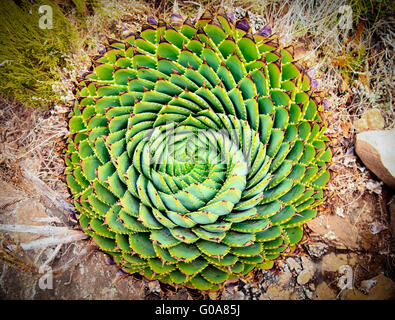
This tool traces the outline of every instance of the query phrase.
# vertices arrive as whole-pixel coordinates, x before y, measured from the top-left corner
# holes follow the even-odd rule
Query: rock
[[[279,274],[278,281],[277,279],[277,283],[279,286],[283,286],[285,287],[289,285],[289,283],[291,283],[293,276],[292,272],[289,270],[285,270]]]
[[[48,218],[43,205],[39,201],[31,199],[27,199],[27,200],[17,203],[15,208],[16,224],[38,226],[43,225],[40,219]],[[15,233],[17,241],[22,242],[32,241],[40,238],[40,235],[29,233]]]
[[[316,288],[314,283],[310,283],[309,285],[309,289],[313,291],[315,291]]]
[[[288,265],[291,271],[292,270],[296,270],[294,271],[298,272],[302,269],[300,265],[294,258],[290,257],[289,256],[286,260]]]
[[[263,293],[259,296],[259,300],[300,300],[304,298],[302,292],[300,291],[295,291],[291,288],[285,288],[279,287],[275,285],[272,285],[267,289],[265,293]]]
[[[324,256],[322,260],[322,269],[325,271],[333,272],[337,272],[342,265],[346,265],[348,261],[347,256],[346,254],[336,254],[332,252]]]
[[[379,195],[383,194],[382,193],[382,184],[384,183],[370,179],[369,180],[365,185],[366,189]]]
[[[394,252],[395,252],[395,196],[392,196],[391,200],[389,204],[390,221],[391,229],[391,235],[392,233],[391,242],[391,251]]]
[[[240,291],[235,292],[233,293],[227,291],[223,291],[221,299],[224,300],[245,300],[246,298],[244,293]]]
[[[325,282],[321,282],[317,287],[313,295],[312,299],[315,300],[335,300],[336,298],[336,294]]]
[[[355,228],[351,222],[349,217],[347,214],[346,219],[341,217],[337,215],[328,215],[322,215],[314,219],[307,222],[307,226],[316,234],[320,235],[321,240],[331,244],[336,243],[336,248],[359,248],[359,236],[357,232],[350,232],[350,230],[355,230]],[[325,246],[321,246],[323,247],[314,248],[313,254],[318,257],[319,257],[328,250]],[[308,250],[310,255],[310,249],[311,245]]]
[[[377,234],[384,230],[388,229],[389,228],[385,225],[377,221],[373,221],[373,222],[369,224],[370,230],[372,233],[373,234]]]
[[[385,124],[384,118],[382,116],[379,109],[375,108],[373,108],[363,113],[363,114],[360,119],[359,119],[354,122],[354,126],[356,130],[360,132],[368,130],[376,130],[383,129]]]
[[[376,285],[377,284],[377,280],[375,280],[369,279],[371,280],[366,280],[362,281],[360,286],[361,286],[362,291],[366,294],[368,294],[370,293],[370,289]]]
[[[364,164],[379,178],[386,184],[395,190],[395,148],[392,147],[395,140],[395,129],[390,130],[377,130],[361,132],[356,137],[355,150],[358,155]]]
[[[326,244],[322,243],[315,243],[313,244],[307,245],[306,247],[309,255],[314,257],[319,258],[326,253],[329,249],[329,248]]]
[[[304,291],[306,296],[308,299],[312,299],[313,295],[313,294],[310,290],[306,289]]]
[[[312,270],[314,269],[314,265],[312,261],[309,257],[302,256],[301,258],[302,262],[303,269],[306,270]]]
[[[101,297],[102,295],[103,299],[108,300],[117,299],[113,297],[116,297],[116,288],[109,288],[105,287],[107,288],[103,288],[101,292]]]
[[[387,300],[395,298],[395,283],[391,279],[387,277],[381,274],[369,280],[376,281],[376,284],[371,287],[369,291],[369,294],[365,295],[361,291],[357,290],[353,290],[349,289],[342,292],[341,297],[342,300]]]
[[[304,285],[310,281],[314,275],[315,271],[313,262],[307,257],[301,257],[303,269],[298,275],[297,278],[297,283],[303,286]]]
[[[307,51],[305,47],[296,47],[294,50],[294,59],[297,60],[302,59],[307,55]]]
[[[310,281],[311,277],[312,279],[313,274],[312,270],[304,270],[298,275],[297,280],[298,284],[303,285]]]
[[[365,250],[373,252],[378,252],[388,250],[388,242],[391,235],[389,231],[391,225],[387,224],[387,230],[374,223],[376,222],[385,223],[381,215],[380,208],[376,194],[365,192],[363,196],[358,200],[344,207],[344,218],[335,213],[336,207],[332,207],[330,211],[315,218],[307,222],[307,226],[311,229],[311,237],[318,242],[306,245],[307,252],[313,258],[321,258],[323,254],[329,251],[328,246],[338,249]],[[395,247],[395,239],[394,241],[394,249]]]
[[[349,265],[343,265],[339,267],[338,272],[341,276],[338,279],[337,286],[342,290],[349,289],[353,289],[353,277],[354,279],[353,271],[352,267]]]

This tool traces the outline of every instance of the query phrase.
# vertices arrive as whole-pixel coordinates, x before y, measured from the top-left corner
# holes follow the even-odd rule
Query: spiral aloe
[[[323,189],[330,176],[325,165],[331,158],[331,152],[326,146],[325,126],[319,114],[321,110],[320,98],[314,91],[306,71],[293,60],[292,50],[280,47],[274,37],[269,36],[266,29],[252,35],[247,18],[235,22],[223,11],[214,14],[207,11],[194,23],[173,14],[170,24],[150,17],[139,33],[126,36],[123,41],[113,41],[105,54],[95,59],[91,72],[79,81],[76,102],[70,114],[68,146],[66,153],[66,177],[83,230],[128,273],[136,273],[174,285],[183,285],[204,290],[216,290],[227,281],[236,279],[255,268],[271,268],[275,260],[284,255],[293,253],[304,238],[303,224],[316,216],[316,207],[324,200]]]

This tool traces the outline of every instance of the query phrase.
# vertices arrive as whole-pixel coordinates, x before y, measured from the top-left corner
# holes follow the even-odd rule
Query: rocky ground
[[[330,299],[395,299],[394,267],[395,201],[394,192],[368,171],[354,153],[350,152],[330,168],[333,178],[328,188],[335,190],[336,183],[345,177],[349,180],[341,189],[331,193],[317,218],[307,223],[310,240],[301,256],[288,257],[278,262],[275,271],[258,271],[239,283],[226,288],[223,292],[204,294],[185,289],[174,290],[155,281],[149,282],[119,273],[117,267],[110,264],[106,255],[102,253],[88,240],[77,241],[73,243],[26,251],[12,255],[5,249],[14,243],[31,243],[42,238],[37,234],[22,232],[1,233],[0,249],[3,255],[0,261],[0,299],[200,299],[206,297],[214,299],[284,299],[288,300],[309,299],[315,300]],[[66,225],[69,229],[77,227],[62,204],[62,183],[58,180],[44,184],[39,177],[43,170],[37,159],[39,153],[25,159],[22,168],[12,170],[5,160],[0,168],[0,224],[62,227]],[[42,114],[41,130],[45,131],[47,126],[52,128],[54,115]],[[31,112],[27,118],[36,117],[37,113]],[[27,119],[25,125],[32,123]],[[365,178],[361,179],[362,170]]]
[[[335,215],[323,215],[308,223],[311,233],[311,241],[306,246],[305,255],[298,257],[290,257],[278,262],[277,271],[259,271],[249,279],[223,291],[219,296],[208,294],[212,298],[218,298],[226,300],[241,299],[310,299],[314,300],[339,299],[395,299],[395,287],[393,269],[394,255],[391,246],[391,235],[394,231],[394,221],[389,225],[390,214],[394,215],[394,203],[390,205],[392,213],[388,212],[384,198],[371,194],[367,194],[348,207],[349,215],[342,214],[345,209],[339,206]],[[203,298],[200,294],[182,288],[175,292],[168,287],[162,286],[156,281],[150,282],[142,281],[135,277],[119,274],[116,266],[110,265],[106,256],[85,240],[61,247],[51,264],[53,275],[52,289],[48,279],[42,278],[49,270],[45,268],[31,275],[25,269],[18,269],[7,264],[0,265],[0,299],[6,299],[189,299]],[[53,213],[53,204],[37,192],[18,189],[2,181],[0,188],[8,197],[1,197],[3,210],[0,216],[2,222],[6,219],[9,223],[39,225],[44,221],[52,220],[54,225],[59,223],[57,218],[48,213]],[[10,233],[11,238],[23,242],[35,240],[38,236],[25,233]],[[53,255],[56,248],[49,248],[41,252],[35,251],[37,261],[44,261]]]
[[[17,244],[33,246],[44,239],[42,235],[29,232],[15,232],[0,230],[0,299],[200,299],[205,298],[231,300],[236,299],[279,299],[292,300],[309,299],[314,300],[395,299],[395,192],[386,185],[361,160],[355,151],[356,134],[363,131],[389,129],[394,125],[394,112],[363,100],[356,93],[339,94],[341,77],[328,71],[318,79],[319,86],[328,92],[331,97],[326,116],[333,157],[330,168],[331,178],[328,188],[328,199],[320,209],[319,216],[306,225],[310,238],[300,256],[288,257],[278,262],[274,271],[258,271],[238,283],[226,288],[222,292],[205,294],[181,288],[177,290],[154,281],[150,282],[119,273],[116,266],[88,240],[24,250]],[[63,163],[56,151],[62,148],[61,139],[65,133],[66,127],[61,108],[48,111],[33,111],[12,102],[0,102],[0,225],[25,225],[43,227],[76,229],[77,225],[70,215],[70,208],[65,201],[68,195],[64,185],[58,178],[63,169]],[[93,20],[91,36],[104,27],[97,21]],[[251,14],[255,27],[266,22]],[[280,24],[286,29],[286,21],[292,21],[292,6],[285,15],[291,18]],[[304,57],[310,52],[300,47],[299,54]],[[314,51],[314,42],[301,43]],[[235,15],[242,15],[246,11],[236,8]],[[125,26],[120,22],[116,29]],[[311,64],[317,61],[305,61]]]

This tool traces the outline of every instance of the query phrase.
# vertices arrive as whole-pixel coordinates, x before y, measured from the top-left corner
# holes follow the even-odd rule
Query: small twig
[[[59,219],[56,217],[46,217],[44,218],[37,218],[34,220],[40,222],[55,223],[61,223],[60,219]]]
[[[46,247],[78,241],[88,238],[87,234],[77,231],[72,230],[67,234],[59,236],[53,236],[41,239],[31,241],[22,243],[21,242],[20,247],[24,250],[31,250]],[[7,248],[13,251],[17,249],[15,245],[12,245]]]
[[[49,236],[52,235],[59,235],[64,234],[71,230],[66,227],[62,227],[44,226],[22,225],[16,225],[0,224],[0,231],[7,232],[12,232],[29,233],[45,235]]]
[[[62,246],[62,244],[58,244],[57,246],[52,253],[47,259],[41,266],[42,267],[47,265],[51,263],[55,258],[59,252]]]
[[[44,196],[50,200],[53,205],[61,211],[71,213],[75,212],[75,208],[58,194],[50,188],[40,179],[32,173],[24,169],[23,174],[25,179],[35,186],[37,190],[41,192]],[[57,216],[64,222],[67,223],[67,218],[63,213],[62,215],[58,214]]]

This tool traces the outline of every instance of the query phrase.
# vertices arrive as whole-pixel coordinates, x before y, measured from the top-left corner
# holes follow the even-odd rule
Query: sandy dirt
[[[212,299],[364,299],[391,299],[395,297],[394,269],[394,248],[393,231],[395,222],[393,192],[384,185],[379,184],[373,192],[365,186],[362,192],[357,190],[351,201],[346,193],[338,192],[332,194],[321,209],[318,217],[306,224],[311,240],[304,246],[305,250],[300,256],[284,258],[277,262],[275,271],[257,271],[245,279],[226,288],[222,292],[207,294]],[[14,257],[14,261],[0,264],[0,299],[202,299],[204,294],[182,288],[177,289],[152,281],[142,280],[138,277],[120,274],[116,266],[110,264],[107,256],[99,251],[90,240],[83,240],[74,243],[28,251],[26,256]],[[0,224],[9,224],[67,226],[71,229],[78,227],[67,210],[59,209],[58,203],[45,191],[26,177],[23,169],[46,181],[49,187],[63,197],[64,182],[44,174],[40,156],[41,151],[37,149],[37,153],[26,159],[23,167],[13,167],[8,159],[3,159],[0,174]],[[27,242],[37,240],[40,236],[35,234],[10,232],[2,236],[2,251],[6,244]],[[363,167],[354,154],[348,154],[347,166],[339,161],[336,168],[338,176],[348,174],[353,167]],[[32,110],[26,116],[32,119],[42,118],[42,132],[60,116]],[[16,128],[27,131],[32,122],[25,118]],[[41,267],[50,258],[50,269]],[[369,182],[377,182],[373,175],[368,174]],[[6,125],[8,117],[3,117],[2,125]],[[56,155],[52,164],[56,173]],[[52,283],[48,282],[48,275],[52,276]],[[361,177],[351,176],[357,181]],[[25,148],[23,143],[17,149]]]
[[[312,300],[395,299],[395,198],[394,191],[385,186],[371,173],[367,170],[355,154],[353,147],[355,134],[352,122],[360,116],[360,109],[371,106],[360,103],[352,94],[338,95],[339,79],[330,83],[333,89],[324,88],[332,97],[325,117],[329,124],[328,133],[331,140],[333,159],[330,167],[331,179],[328,186],[328,199],[320,208],[318,217],[307,223],[306,230],[311,238],[299,255],[277,261],[275,271],[258,271],[216,293],[203,293],[183,288],[173,288],[155,281],[148,281],[136,276],[125,275],[89,240],[77,241],[73,243],[26,251],[15,249],[12,253],[7,248],[16,244],[40,240],[42,236],[30,233],[0,232],[0,299],[200,299],[205,298],[230,300],[259,299]],[[69,196],[65,184],[60,180],[64,167],[61,151],[63,146],[62,140],[67,128],[64,110],[38,111],[28,109],[13,101],[1,101],[0,106],[0,224],[17,224],[37,226],[65,227],[78,230],[78,225],[73,218],[72,211],[65,201]],[[97,42],[103,28],[99,21],[93,19],[86,38]],[[120,30],[125,26],[139,25],[143,18],[134,16],[131,20],[112,25],[109,29]],[[97,49],[87,48],[91,55],[97,54]],[[394,120],[386,116],[386,128]],[[256,26],[264,22],[253,16]],[[314,47],[314,43],[305,42],[304,46]],[[64,83],[72,88],[70,79]],[[86,64],[86,60],[80,59],[80,64]],[[305,55],[306,51],[301,50],[301,56]]]

